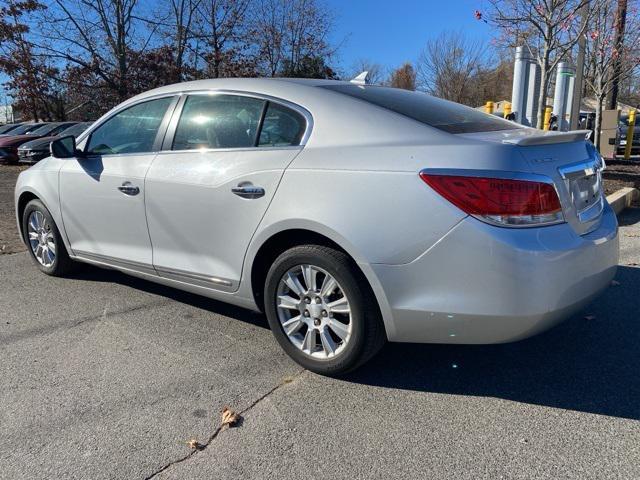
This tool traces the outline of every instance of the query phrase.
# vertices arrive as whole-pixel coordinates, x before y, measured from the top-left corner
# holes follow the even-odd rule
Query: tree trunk
[[[597,99],[596,110],[596,115],[594,129],[594,143],[597,149],[600,150],[600,134],[602,117],[602,113],[604,101],[604,96],[598,95]]]
[[[614,61],[611,76],[612,83],[611,94],[609,100],[609,109],[616,109],[619,87],[619,80],[621,73],[621,63],[620,58],[623,46],[624,35],[627,11],[627,0],[618,0],[618,5],[616,15],[616,24],[615,47],[616,51],[619,52],[618,56]]]

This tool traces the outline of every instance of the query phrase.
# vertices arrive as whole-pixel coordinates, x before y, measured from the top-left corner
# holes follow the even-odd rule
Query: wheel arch
[[[319,232],[318,229],[307,226],[290,226],[261,235],[259,241],[254,240],[246,267],[250,293],[259,311],[264,311],[264,302],[263,293],[267,273],[274,260],[283,252],[295,246],[307,244],[321,245],[336,249],[348,255],[359,273],[376,299],[384,324],[387,337],[391,337],[395,330],[390,308],[380,282],[368,263],[362,259],[348,242],[342,239],[334,232]]]

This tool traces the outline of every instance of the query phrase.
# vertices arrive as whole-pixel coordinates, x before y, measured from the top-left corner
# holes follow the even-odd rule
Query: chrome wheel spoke
[[[281,308],[292,310],[298,310],[298,307],[299,301],[290,296],[286,295],[282,295],[278,297],[279,301],[278,307]]]
[[[328,304],[327,305],[331,313],[346,314],[350,314],[350,310],[349,305],[347,298],[344,296]]]
[[[287,334],[288,335],[292,335],[300,330],[300,329],[304,324],[300,315],[294,317],[281,324]]]
[[[308,291],[313,292],[317,291],[317,277],[318,271],[313,266],[309,265],[304,265],[306,266],[302,266],[302,271],[304,280]]]
[[[310,354],[314,352],[316,347],[316,330],[312,328],[308,328],[303,341],[302,348],[305,351]]]
[[[320,331],[320,337],[323,349],[326,355],[330,356],[334,354],[336,349],[336,345],[331,336],[327,328],[326,327]]]
[[[301,284],[298,278],[289,271],[286,275],[285,283],[286,283],[290,290],[301,298],[304,294],[305,290]]]
[[[37,261],[42,265],[49,268],[55,261],[56,252],[55,237],[49,225],[43,212],[36,210],[30,213],[27,223],[28,238],[32,253]]]
[[[325,276],[320,292],[322,297],[328,297],[337,287],[337,283],[333,277],[329,276]]]
[[[28,234],[29,240],[33,240],[38,241],[38,234],[34,231],[29,231]]]
[[[349,326],[340,322],[334,318],[331,318],[328,323],[328,327],[341,339],[343,340],[348,337],[349,333]]]

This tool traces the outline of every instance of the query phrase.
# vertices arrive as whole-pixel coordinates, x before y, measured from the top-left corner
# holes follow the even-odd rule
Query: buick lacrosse
[[[327,375],[344,373],[371,358],[386,341],[478,344],[516,341],[544,330],[584,306],[611,283],[618,260],[617,220],[603,195],[601,172],[605,164],[583,132],[542,132],[420,93],[369,85],[359,77],[351,82],[281,79],[234,79],[204,80],[167,86],[136,96],[110,111],[77,138],[63,137],[51,143],[51,156],[20,174],[14,194],[19,230],[37,267],[48,275],[65,275],[78,261],[113,268],[139,277],[265,313],[276,340],[293,359],[310,370]]]

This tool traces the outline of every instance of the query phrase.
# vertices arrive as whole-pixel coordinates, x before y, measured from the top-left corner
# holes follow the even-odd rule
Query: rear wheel
[[[268,273],[265,288],[265,309],[270,326],[277,340],[289,356],[309,370],[326,375],[338,375],[358,367],[376,354],[385,342],[384,330],[377,304],[363,276],[349,257],[341,251],[319,245],[305,245],[292,248],[283,253],[275,260]]]
[[[69,257],[59,231],[50,213],[40,200],[34,199],[29,202],[24,209],[22,222],[25,241],[29,249],[30,256],[40,270],[48,275],[61,276],[69,272],[75,264]]]

